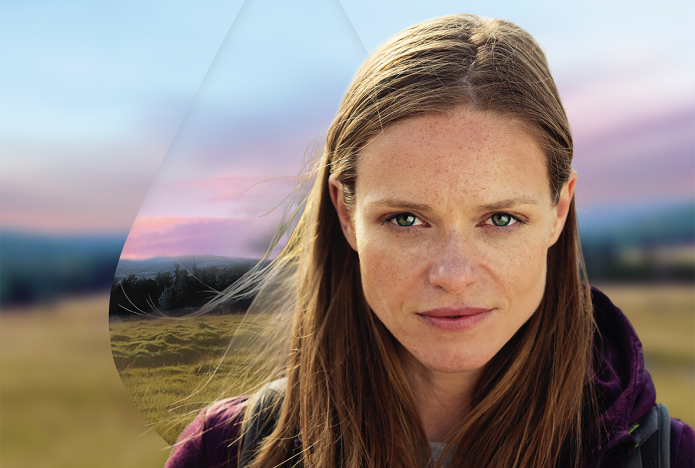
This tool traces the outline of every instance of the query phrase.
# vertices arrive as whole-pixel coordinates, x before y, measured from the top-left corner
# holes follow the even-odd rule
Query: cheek
[[[527,319],[533,314],[541,300],[545,289],[547,266],[547,247],[545,242],[542,238],[529,236],[525,241],[504,252],[504,255],[494,254],[497,261],[488,271],[497,286],[503,289],[503,293],[509,304],[510,311],[515,314],[519,314],[521,319]]]
[[[536,278],[540,270],[545,271],[547,249],[542,241],[535,239],[528,238],[523,241],[501,251],[497,250],[490,253],[488,257],[489,261],[496,264],[495,270],[501,275],[507,276],[512,283],[522,285]]]
[[[364,293],[368,303],[378,315],[382,314],[397,307],[404,297],[404,291],[412,289],[419,276],[418,272],[421,268],[421,255],[411,249],[398,248],[394,243],[379,239],[362,240],[358,245],[361,273]]]

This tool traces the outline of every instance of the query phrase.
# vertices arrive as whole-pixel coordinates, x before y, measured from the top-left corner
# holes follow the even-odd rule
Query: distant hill
[[[146,278],[151,279],[155,278],[157,274],[166,272],[173,273],[177,263],[183,268],[191,271],[194,265],[201,269],[213,266],[220,268],[231,267],[241,264],[256,263],[258,259],[237,258],[211,255],[189,255],[187,256],[165,257],[156,257],[144,260],[136,260],[120,259],[115,272],[115,280],[119,281],[127,277],[131,274],[135,274],[139,278]]]
[[[685,282],[692,283],[695,279],[695,203],[691,202],[676,203],[655,203],[644,206],[608,206],[586,213],[579,213],[579,221],[583,252],[590,281],[619,281],[624,282],[647,281]]]
[[[48,301],[66,295],[109,290],[120,254],[126,239],[126,234],[100,235],[54,236],[15,231],[0,231],[0,306],[27,304]]]
[[[592,244],[604,242],[609,239],[623,248],[629,248],[642,245],[695,245],[695,202],[658,202],[630,205],[614,205],[602,206],[587,212],[578,211],[579,225],[583,243]]]

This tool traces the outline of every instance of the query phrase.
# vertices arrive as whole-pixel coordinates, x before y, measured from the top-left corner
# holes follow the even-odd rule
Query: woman
[[[571,168],[572,140],[568,122],[542,50],[527,32],[508,22],[458,14],[424,22],[402,32],[369,57],[350,86],[329,133],[314,184],[287,247],[261,277],[255,306],[264,301],[292,309],[293,323],[284,380],[276,381],[249,400],[242,396],[221,401],[204,411],[185,431],[166,466],[171,467],[237,466],[376,467],[388,466],[545,467],[620,466],[642,455],[635,445],[656,451],[674,466],[693,466],[694,430],[677,420],[659,426],[660,434],[671,433],[664,443],[642,440],[642,429],[666,414],[654,409],[655,393],[648,373],[643,369],[640,344],[626,318],[601,293],[585,285],[573,196],[577,177]]]

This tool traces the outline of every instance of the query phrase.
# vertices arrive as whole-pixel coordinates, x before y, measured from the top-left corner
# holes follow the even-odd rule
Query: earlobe
[[[351,214],[344,202],[342,187],[342,184],[337,180],[333,178],[329,178],[328,182],[331,199],[338,216],[343,233],[347,241],[353,250],[357,251],[356,239],[351,218]]]
[[[556,243],[564,227],[569,211],[573,199],[574,191],[577,179],[577,173],[573,170],[570,175],[568,180],[564,185],[561,192],[559,201],[555,207],[555,220],[549,240],[548,248]]]

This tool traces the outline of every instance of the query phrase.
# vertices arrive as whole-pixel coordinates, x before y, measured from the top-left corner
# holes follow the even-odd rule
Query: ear
[[[356,237],[351,218],[351,214],[344,202],[342,187],[342,184],[337,180],[330,177],[328,181],[330,196],[337,213],[343,233],[348,243],[349,243],[353,250],[357,251]]]
[[[555,212],[555,219],[549,240],[548,248],[557,242],[565,224],[573,197],[577,178],[577,173],[573,170],[570,175],[568,181],[563,186],[558,203],[554,208]]]

